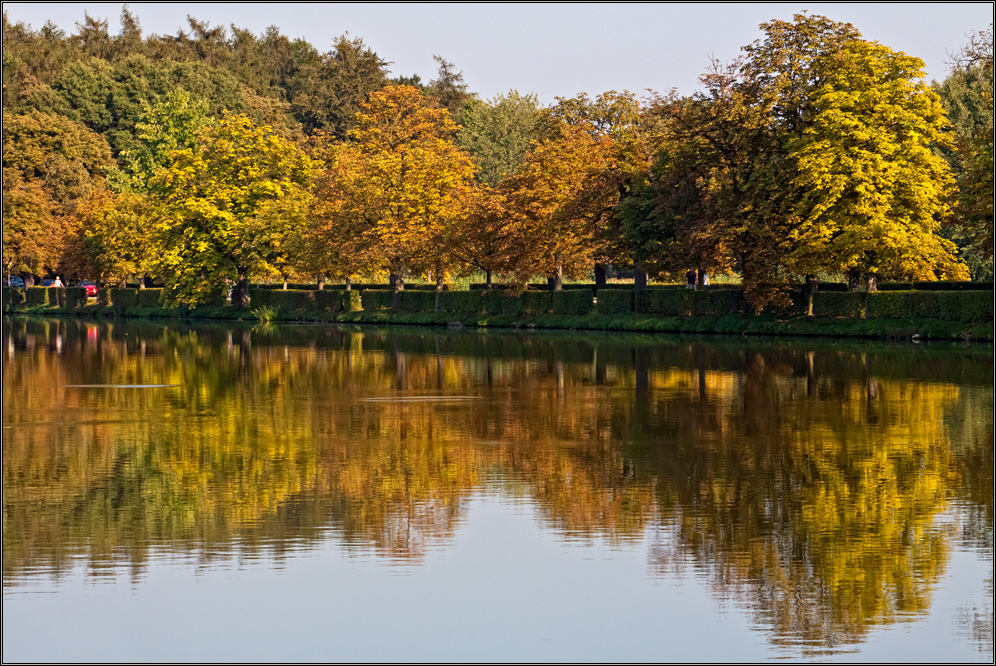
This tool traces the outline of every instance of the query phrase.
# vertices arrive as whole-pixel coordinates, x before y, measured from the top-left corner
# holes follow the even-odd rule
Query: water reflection
[[[873,626],[911,620],[926,613],[956,548],[973,550],[993,561],[993,360],[991,347],[822,344],[629,336],[556,335],[133,322],[103,323],[17,318],[5,320],[3,379],[3,583],[12,589],[43,574],[58,579],[82,560],[93,577],[111,575],[124,563],[139,581],[145,566],[163,552],[207,566],[239,556],[274,561],[334,538],[356,552],[415,567],[429,552],[452,543],[474,494],[491,493],[532,506],[543,526],[565,540],[597,540],[623,547],[651,539],[650,571],[661,579],[685,575],[707,579],[716,598],[746,608],[772,641],[809,655],[837,652],[866,639]],[[963,608],[962,633],[984,653],[992,654],[992,577],[982,603]]]

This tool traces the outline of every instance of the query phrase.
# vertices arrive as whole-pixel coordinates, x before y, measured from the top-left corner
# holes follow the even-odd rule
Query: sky
[[[333,39],[344,33],[361,39],[390,64],[391,76],[419,74],[426,83],[436,75],[435,53],[462,71],[470,90],[487,99],[512,90],[536,94],[543,105],[584,92],[592,96],[610,90],[626,90],[643,95],[647,89],[663,92],[675,88],[684,95],[699,91],[698,77],[714,58],[726,62],[737,56],[741,47],[761,38],[760,24],[773,19],[788,20],[802,10],[854,25],[865,38],[924,59],[927,81],[946,78],[951,57],[966,43],[970,34],[984,29],[993,21],[993,3],[601,3],[377,4],[371,3],[129,3],[129,8],[141,23],[143,34],[173,35],[187,27],[187,15],[212,25],[237,26],[259,34],[272,25],[291,39],[301,37],[323,52],[330,49]],[[119,33],[122,3],[6,3],[2,4],[10,22],[25,22],[37,29],[50,20],[70,34],[87,11],[92,17],[108,20],[111,34]]]

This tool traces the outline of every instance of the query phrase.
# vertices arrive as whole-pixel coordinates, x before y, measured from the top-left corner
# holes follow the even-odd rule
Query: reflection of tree
[[[992,350],[931,350],[913,364],[906,349],[772,346],[754,342],[693,343],[679,338],[463,334],[418,331],[378,332],[319,327],[297,328],[11,319],[4,329],[3,551],[5,584],[38,567],[59,573],[81,555],[94,566],[123,559],[138,567],[162,544],[207,558],[217,552],[266,553],[274,558],[334,534],[345,543],[397,560],[418,561],[429,547],[450,541],[471,497],[480,487],[526,498],[554,531],[572,537],[639,540],[656,514],[667,535],[653,555],[655,567],[687,562],[710,574],[716,591],[750,605],[778,643],[818,650],[862,639],[871,626],[924,611],[949,556],[951,537],[934,520],[952,495],[962,503],[962,538],[992,552]],[[156,391],[67,389],[65,384],[162,383],[180,386]],[[459,400],[402,401],[385,397],[467,396]]]
[[[872,624],[895,621],[903,615],[926,610],[930,593],[948,558],[949,536],[933,527],[935,515],[944,508],[954,474],[942,422],[944,413],[958,400],[957,390],[947,385],[871,380],[844,384],[834,381],[820,384],[819,398],[810,398],[809,377],[768,359],[748,358],[737,389],[715,404],[673,411],[669,421],[677,428],[674,449],[660,452],[654,467],[667,516],[675,524],[677,553],[663,546],[660,563],[667,568],[689,556],[711,571],[718,594],[732,594],[757,612],[762,623],[772,626],[775,642],[815,651],[862,639]],[[727,425],[715,439],[685,436],[701,430],[711,413]]]

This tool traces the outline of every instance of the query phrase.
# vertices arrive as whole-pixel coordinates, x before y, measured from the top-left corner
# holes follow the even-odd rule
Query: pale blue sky
[[[760,37],[759,24],[775,18],[787,20],[801,10],[854,24],[864,37],[924,59],[928,80],[945,78],[950,54],[957,51],[970,33],[986,28],[993,19],[993,3],[806,3],[470,4],[414,4],[286,3],[244,4],[218,3],[129,3],[145,34],[174,34],[186,25],[187,14],[207,23],[245,27],[258,34],[272,24],[290,38],[302,37],[324,52],[329,49],[333,38],[345,32],[364,41],[391,64],[392,75],[418,73],[426,82],[436,74],[432,54],[440,54],[462,71],[470,89],[488,98],[511,89],[536,93],[544,104],[556,97],[625,89],[642,94],[646,88],[662,91],[675,87],[687,95],[698,88],[697,76],[706,69],[711,55],[725,61],[737,56],[741,47]],[[86,11],[95,17],[109,20],[111,33],[118,33],[122,3],[11,3],[2,5],[12,22],[23,21],[38,29],[49,19],[70,33]]]

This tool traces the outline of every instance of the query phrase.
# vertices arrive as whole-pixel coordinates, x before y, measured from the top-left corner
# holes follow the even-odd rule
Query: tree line
[[[387,275],[399,291],[412,276],[442,284],[454,276],[478,273],[520,286],[540,274],[559,284],[613,266],[634,270],[638,282],[669,279],[686,271],[737,275],[756,309],[785,300],[789,284],[843,274],[855,290],[863,277],[872,290],[878,277],[918,280],[986,278],[992,275],[993,169],[992,27],[972,36],[943,84],[924,83],[922,60],[863,38],[854,26],[807,14],[761,24],[763,35],[731,63],[712,63],[697,94],[609,92],[558,99],[550,107],[515,91],[486,100],[472,93],[453,64],[438,56],[437,78],[424,84],[417,75],[390,78],[386,63],[359,38],[338,37],[325,54],[272,28],[258,36],[239,28],[211,27],[189,17],[189,31],[172,36],[143,36],[137,19],[124,8],[119,35],[109,35],[107,22],[89,17],[69,36],[50,23],[38,30],[3,19],[3,260],[5,273],[74,275],[114,283],[145,275],[163,281],[170,303],[205,303],[234,282],[236,305],[248,304],[250,281],[306,276],[319,282]]]

